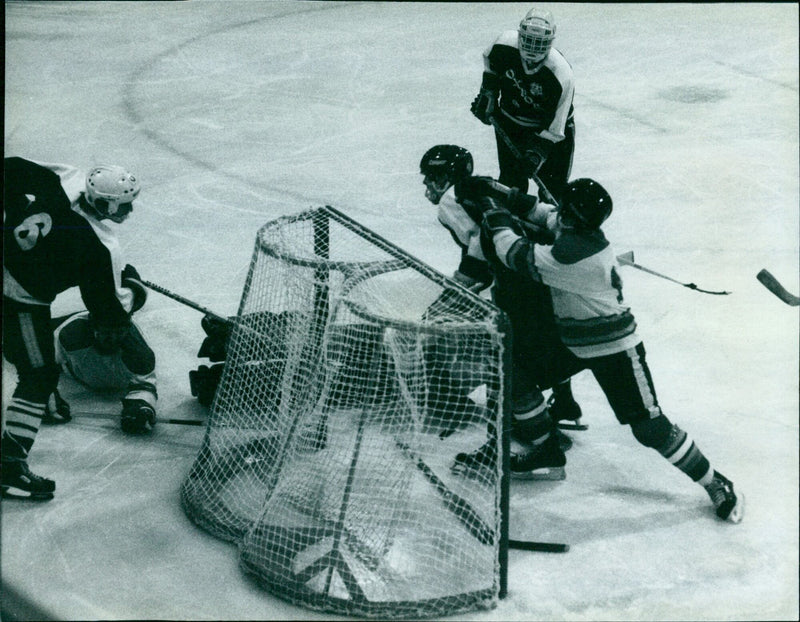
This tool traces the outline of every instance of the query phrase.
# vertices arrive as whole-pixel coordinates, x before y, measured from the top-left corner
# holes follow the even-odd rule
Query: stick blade
[[[766,269],[762,269],[757,273],[756,277],[763,285],[777,297],[787,304],[793,306],[800,306],[800,298],[789,293],[771,273]]]

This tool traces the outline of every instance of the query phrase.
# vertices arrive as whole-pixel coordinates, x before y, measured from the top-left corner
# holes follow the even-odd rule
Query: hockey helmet
[[[562,220],[578,228],[591,229],[598,229],[610,215],[613,208],[612,199],[604,188],[594,180],[586,178],[581,178],[572,181],[567,185],[562,197],[560,211]]]
[[[553,15],[550,11],[537,8],[532,8],[519,24],[518,33],[518,45],[523,67],[527,73],[534,73],[544,62],[548,55],[556,34],[556,27]]]
[[[86,178],[86,201],[94,210],[99,219],[108,218],[115,222],[122,222],[132,210],[132,202],[138,195],[140,191],[140,186],[136,177],[121,166],[109,165],[100,165],[91,169]]]
[[[473,159],[469,151],[460,146],[452,145],[436,145],[428,150],[423,156],[420,162],[420,172],[424,177],[424,183],[426,187],[426,196],[432,203],[437,204],[446,191],[454,184],[460,180],[471,175],[473,171]]]

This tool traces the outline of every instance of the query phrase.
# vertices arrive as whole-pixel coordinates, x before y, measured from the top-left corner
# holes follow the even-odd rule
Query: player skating
[[[492,272],[481,248],[480,227],[484,211],[494,205],[502,205],[519,214],[531,212],[539,202],[537,198],[507,187],[492,178],[473,175],[473,158],[466,149],[453,145],[437,145],[427,151],[420,162],[427,198],[438,207],[438,219],[461,249],[461,260],[453,278],[474,291],[481,291],[494,282],[493,297],[496,304],[508,314],[513,330],[513,383],[514,439],[524,446],[515,446],[515,451],[524,453],[535,468],[526,470],[538,478],[559,479],[563,477],[564,454],[558,442],[552,452],[546,440],[560,436],[555,432],[553,411],[567,413],[577,419],[582,413],[572,394],[568,372],[564,365],[573,355],[565,348],[558,335],[554,320],[549,288],[543,284],[522,279],[511,270],[496,267]],[[459,454],[454,465],[454,471],[465,471],[493,462],[490,442],[474,452]],[[536,229],[543,242],[552,242],[552,235],[547,229],[531,224],[531,230]],[[553,388],[553,399],[549,408],[541,392],[548,388]],[[568,447],[569,439],[561,435],[561,446]]]
[[[52,499],[56,482],[30,472],[27,460],[51,397],[57,389],[60,368],[56,362],[50,306],[57,294],[77,285],[87,310],[91,313],[93,337],[99,348],[114,352],[130,332],[130,314],[136,304],[135,292],[121,283],[122,266],[117,236],[107,222],[122,223],[132,211],[140,186],[135,176],[120,166],[97,166],[84,175],[74,167],[57,164],[47,165],[16,157],[4,158],[4,259],[3,350],[5,358],[16,367],[18,381],[6,409],[2,442],[2,491],[38,499]],[[154,412],[141,408],[132,417],[142,423],[154,421]]]
[[[637,335],[634,317],[624,300],[617,259],[600,226],[612,212],[612,199],[601,185],[591,179],[577,179],[568,184],[555,220],[550,213],[531,214],[527,217],[535,222],[548,222],[555,235],[555,242],[550,246],[539,244],[529,238],[509,211],[500,206],[485,213],[483,223],[483,237],[497,254],[489,260],[499,261],[503,267],[550,286],[556,323],[563,342],[585,369],[591,371],[607,398],[619,422],[629,425],[634,436],[644,446],[653,448],[707,491],[720,518],[737,524],[743,517],[744,497],[736,492],[731,482],[713,468],[689,435],[666,417],[659,406],[641,338]],[[512,457],[516,472],[523,472],[528,465],[525,457]]]
[[[570,175],[575,141],[575,126],[573,114],[574,77],[571,67],[558,50],[552,47],[556,31],[554,17],[549,11],[533,8],[521,21],[517,30],[504,31],[484,53],[484,70],[480,90],[472,104],[471,111],[482,122],[488,125],[495,121],[500,183],[527,192],[529,176],[536,174],[558,202]],[[499,132],[504,132],[517,149],[510,148]]]

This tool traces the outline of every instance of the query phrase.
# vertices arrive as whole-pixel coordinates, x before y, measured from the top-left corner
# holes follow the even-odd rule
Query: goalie
[[[136,434],[150,432],[156,423],[157,390],[156,385],[155,354],[147,342],[139,326],[131,320],[126,330],[110,335],[97,326],[92,316],[88,311],[53,319],[56,361],[68,375],[81,384],[95,391],[122,392],[121,428],[128,433]],[[122,286],[130,289],[134,294],[134,304],[132,314],[143,306],[147,297],[147,292],[135,268],[127,264],[122,273]],[[65,422],[71,418],[69,406],[55,390],[49,401],[43,421],[51,423]]]

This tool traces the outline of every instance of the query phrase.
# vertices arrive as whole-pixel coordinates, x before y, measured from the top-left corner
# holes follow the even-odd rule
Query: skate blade
[[[2,494],[3,498],[37,501],[46,501],[54,498],[54,493],[51,492],[33,493],[16,488],[12,486],[2,486]]]
[[[578,423],[579,419],[574,422],[558,422],[557,425],[558,429],[567,430],[584,431],[588,430],[588,425]]]
[[[450,467],[451,473],[459,477],[462,477],[466,479],[481,482],[490,481],[494,474],[488,467],[480,468],[473,468],[462,465],[455,464]]]
[[[531,471],[523,472],[511,472],[511,477],[515,479],[533,481],[560,481],[566,479],[566,472],[564,467],[551,467],[547,468],[542,468]]]

